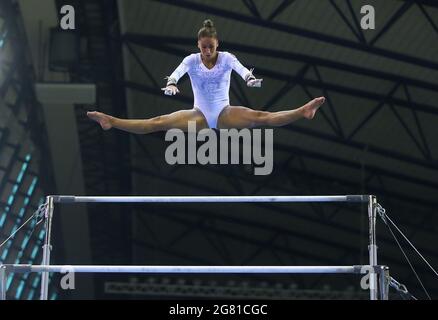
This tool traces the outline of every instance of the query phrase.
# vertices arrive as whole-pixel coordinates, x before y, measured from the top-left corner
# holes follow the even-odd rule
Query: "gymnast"
[[[243,79],[249,87],[260,87],[263,79],[258,79],[254,76],[252,70],[245,68],[233,54],[223,51],[217,51],[219,43],[216,29],[210,19],[204,21],[203,26],[198,32],[198,46],[200,53],[192,54],[184,58],[182,62],[177,68],[167,79],[166,87],[162,89],[166,95],[175,95],[179,93],[177,86],[178,81],[186,72],[190,76],[194,99],[194,107],[190,110],[182,110],[148,119],[121,119],[96,111],[87,112],[87,116],[98,123],[105,130],[115,128],[135,134],[145,134],[177,128],[184,131],[188,131],[188,121],[194,121],[197,130],[208,128],[229,129],[233,128],[237,129],[250,128],[261,126],[276,127],[283,126],[303,118],[312,120],[318,109],[325,101],[324,97],[315,98],[297,109],[275,112],[271,112],[255,110],[242,106],[231,106],[229,100],[230,79],[232,70],[236,71]]]

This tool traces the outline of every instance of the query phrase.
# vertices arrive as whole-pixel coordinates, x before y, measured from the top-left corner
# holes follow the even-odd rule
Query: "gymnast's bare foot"
[[[319,97],[312,100],[303,106],[301,107],[303,111],[303,116],[308,119],[313,119],[317,111],[325,101],[325,97]]]
[[[87,116],[91,119],[99,123],[101,126],[103,130],[108,130],[112,128],[112,124],[111,123],[112,117],[106,114],[99,112],[93,111],[89,111],[88,113],[87,111]]]

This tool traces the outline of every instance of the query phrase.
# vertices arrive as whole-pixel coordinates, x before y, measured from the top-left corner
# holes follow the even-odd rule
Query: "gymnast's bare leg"
[[[136,134],[146,134],[161,131],[165,131],[176,128],[184,131],[188,131],[188,125],[189,121],[195,121],[197,130],[200,130],[208,127],[207,123],[202,113],[199,110],[193,109],[191,110],[182,110],[172,113],[148,119],[121,119],[97,111],[87,112],[87,116],[91,119],[99,123],[103,130],[107,130],[114,128]]]
[[[226,129],[235,128],[237,129],[248,128],[263,126],[272,127],[278,127],[286,125],[303,118],[308,119],[313,119],[317,111],[325,101],[325,97],[320,97],[312,100],[300,107],[292,110],[273,112],[260,111],[240,106],[227,106],[221,113],[218,120],[218,127]]]

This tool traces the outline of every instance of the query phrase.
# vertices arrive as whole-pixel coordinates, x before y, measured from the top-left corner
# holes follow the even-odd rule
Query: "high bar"
[[[260,202],[344,202],[367,203],[369,200],[370,195],[352,195],[318,196],[82,196],[60,195],[53,195],[52,197],[54,203],[124,203],[208,203],[237,203]]]

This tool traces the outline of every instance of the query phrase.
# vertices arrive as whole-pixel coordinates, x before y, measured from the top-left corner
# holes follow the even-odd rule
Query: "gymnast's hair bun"
[[[198,32],[198,40],[205,37],[216,38],[217,40],[217,32],[212,21],[213,20],[207,19],[203,21],[203,26]]]
[[[209,19],[205,19],[207,20],[204,20],[203,25],[205,28],[213,28],[214,26],[213,21]]]

